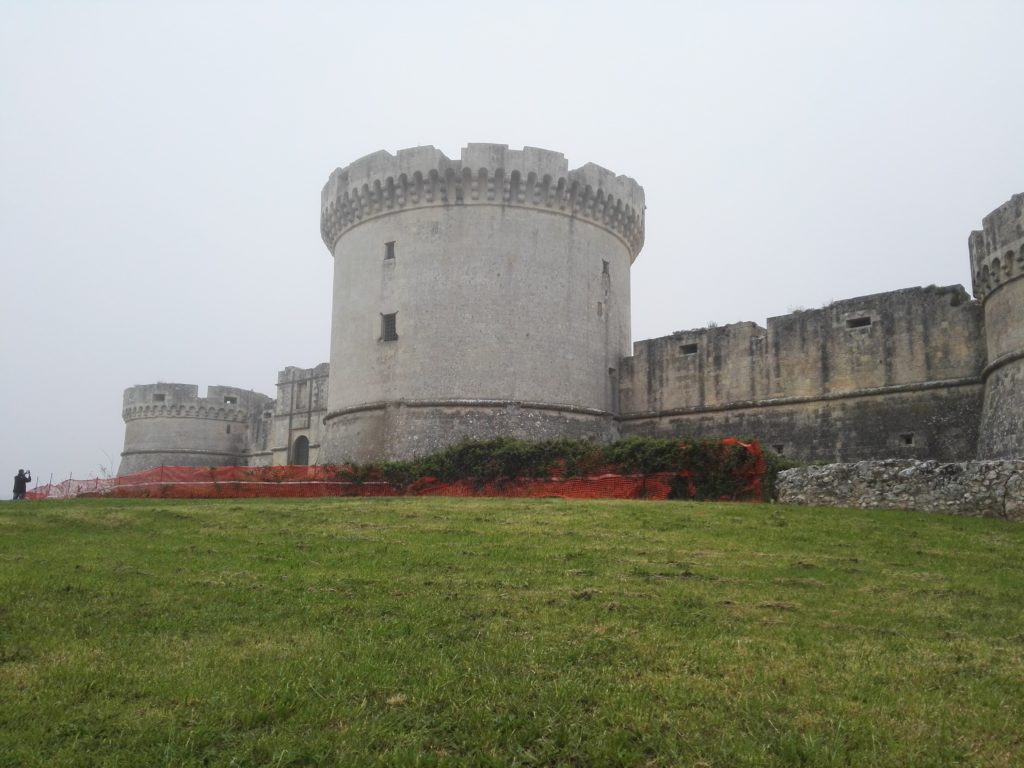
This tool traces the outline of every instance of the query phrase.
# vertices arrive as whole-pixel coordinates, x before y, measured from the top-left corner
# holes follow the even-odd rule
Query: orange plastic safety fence
[[[696,497],[700,480],[691,471],[665,472],[644,475],[618,473],[611,467],[583,477],[567,477],[556,467],[547,478],[520,478],[482,482],[472,480],[442,481],[432,477],[422,478],[404,487],[391,483],[374,473],[359,475],[348,466],[200,467],[162,466],[125,476],[87,480],[68,480],[58,484],[42,486],[28,493],[29,499],[68,498],[84,495],[107,495],[121,497],[184,498],[300,497],[353,496],[370,497],[407,495],[420,496],[564,498],[595,499],[666,499],[673,496]],[[767,468],[757,443],[743,443],[731,438],[721,441],[723,450],[735,445],[746,449],[747,460],[732,471],[740,491],[726,498],[759,502],[762,498],[762,478]]]

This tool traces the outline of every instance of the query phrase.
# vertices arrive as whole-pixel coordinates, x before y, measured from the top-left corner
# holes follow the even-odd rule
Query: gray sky
[[[331,170],[376,150],[432,144],[454,158],[469,141],[538,146],[565,153],[572,168],[593,161],[644,185],[648,202],[646,246],[633,267],[633,338],[642,339],[714,323],[756,320],[844,298],[919,285],[970,283],[966,238],[987,213],[1024,188],[1023,2],[1001,2],[516,2],[63,2],[0,0],[0,256],[3,268],[0,476],[26,466],[40,479],[95,476],[118,460],[123,441],[120,400],[125,386],[163,381],[241,386],[273,395],[277,371],[287,365],[312,366],[328,359],[332,260],[319,237],[319,193]]]

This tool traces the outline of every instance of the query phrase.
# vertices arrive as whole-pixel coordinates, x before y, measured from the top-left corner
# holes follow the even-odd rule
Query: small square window
[[[385,260],[393,260],[395,257],[395,241],[385,242]]]
[[[397,326],[397,313],[390,313],[388,314],[381,314],[381,335],[380,340],[385,342],[398,341]]]
[[[904,446],[914,446],[914,433],[905,433],[899,435],[900,444]]]
[[[683,344],[679,346],[679,353],[683,355],[692,355],[697,354],[698,350],[698,344],[693,343],[691,344]]]
[[[166,398],[166,395],[162,393],[153,394],[153,402],[165,402]]]
[[[234,405],[238,403],[238,396],[224,396],[224,403],[228,405]]]
[[[784,452],[784,444],[772,444],[772,448],[774,452],[782,456]]]

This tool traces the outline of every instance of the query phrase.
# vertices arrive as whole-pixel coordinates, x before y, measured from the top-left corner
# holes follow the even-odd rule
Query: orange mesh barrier
[[[67,480],[58,484],[40,486],[26,495],[31,499],[53,499],[89,495],[107,495],[121,497],[190,498],[291,497],[359,496],[366,497],[407,495],[416,496],[567,498],[592,499],[641,499],[696,498],[703,483],[708,480],[692,470],[646,474],[626,474],[607,466],[584,476],[566,476],[558,466],[545,478],[523,477],[481,482],[469,479],[443,481],[433,477],[424,477],[403,487],[384,479],[378,470],[360,472],[348,466],[200,467],[161,466],[126,476],[88,480]],[[739,446],[746,450],[746,460],[728,470],[737,493],[720,497],[731,500],[762,501],[762,478],[767,468],[757,443],[743,443],[730,437],[720,442],[723,449]]]

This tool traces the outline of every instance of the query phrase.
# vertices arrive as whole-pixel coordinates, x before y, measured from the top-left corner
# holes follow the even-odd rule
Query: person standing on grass
[[[17,474],[14,479],[13,500],[24,500],[26,497],[27,485],[31,480],[31,475],[30,471],[26,472],[24,469],[19,469]]]

